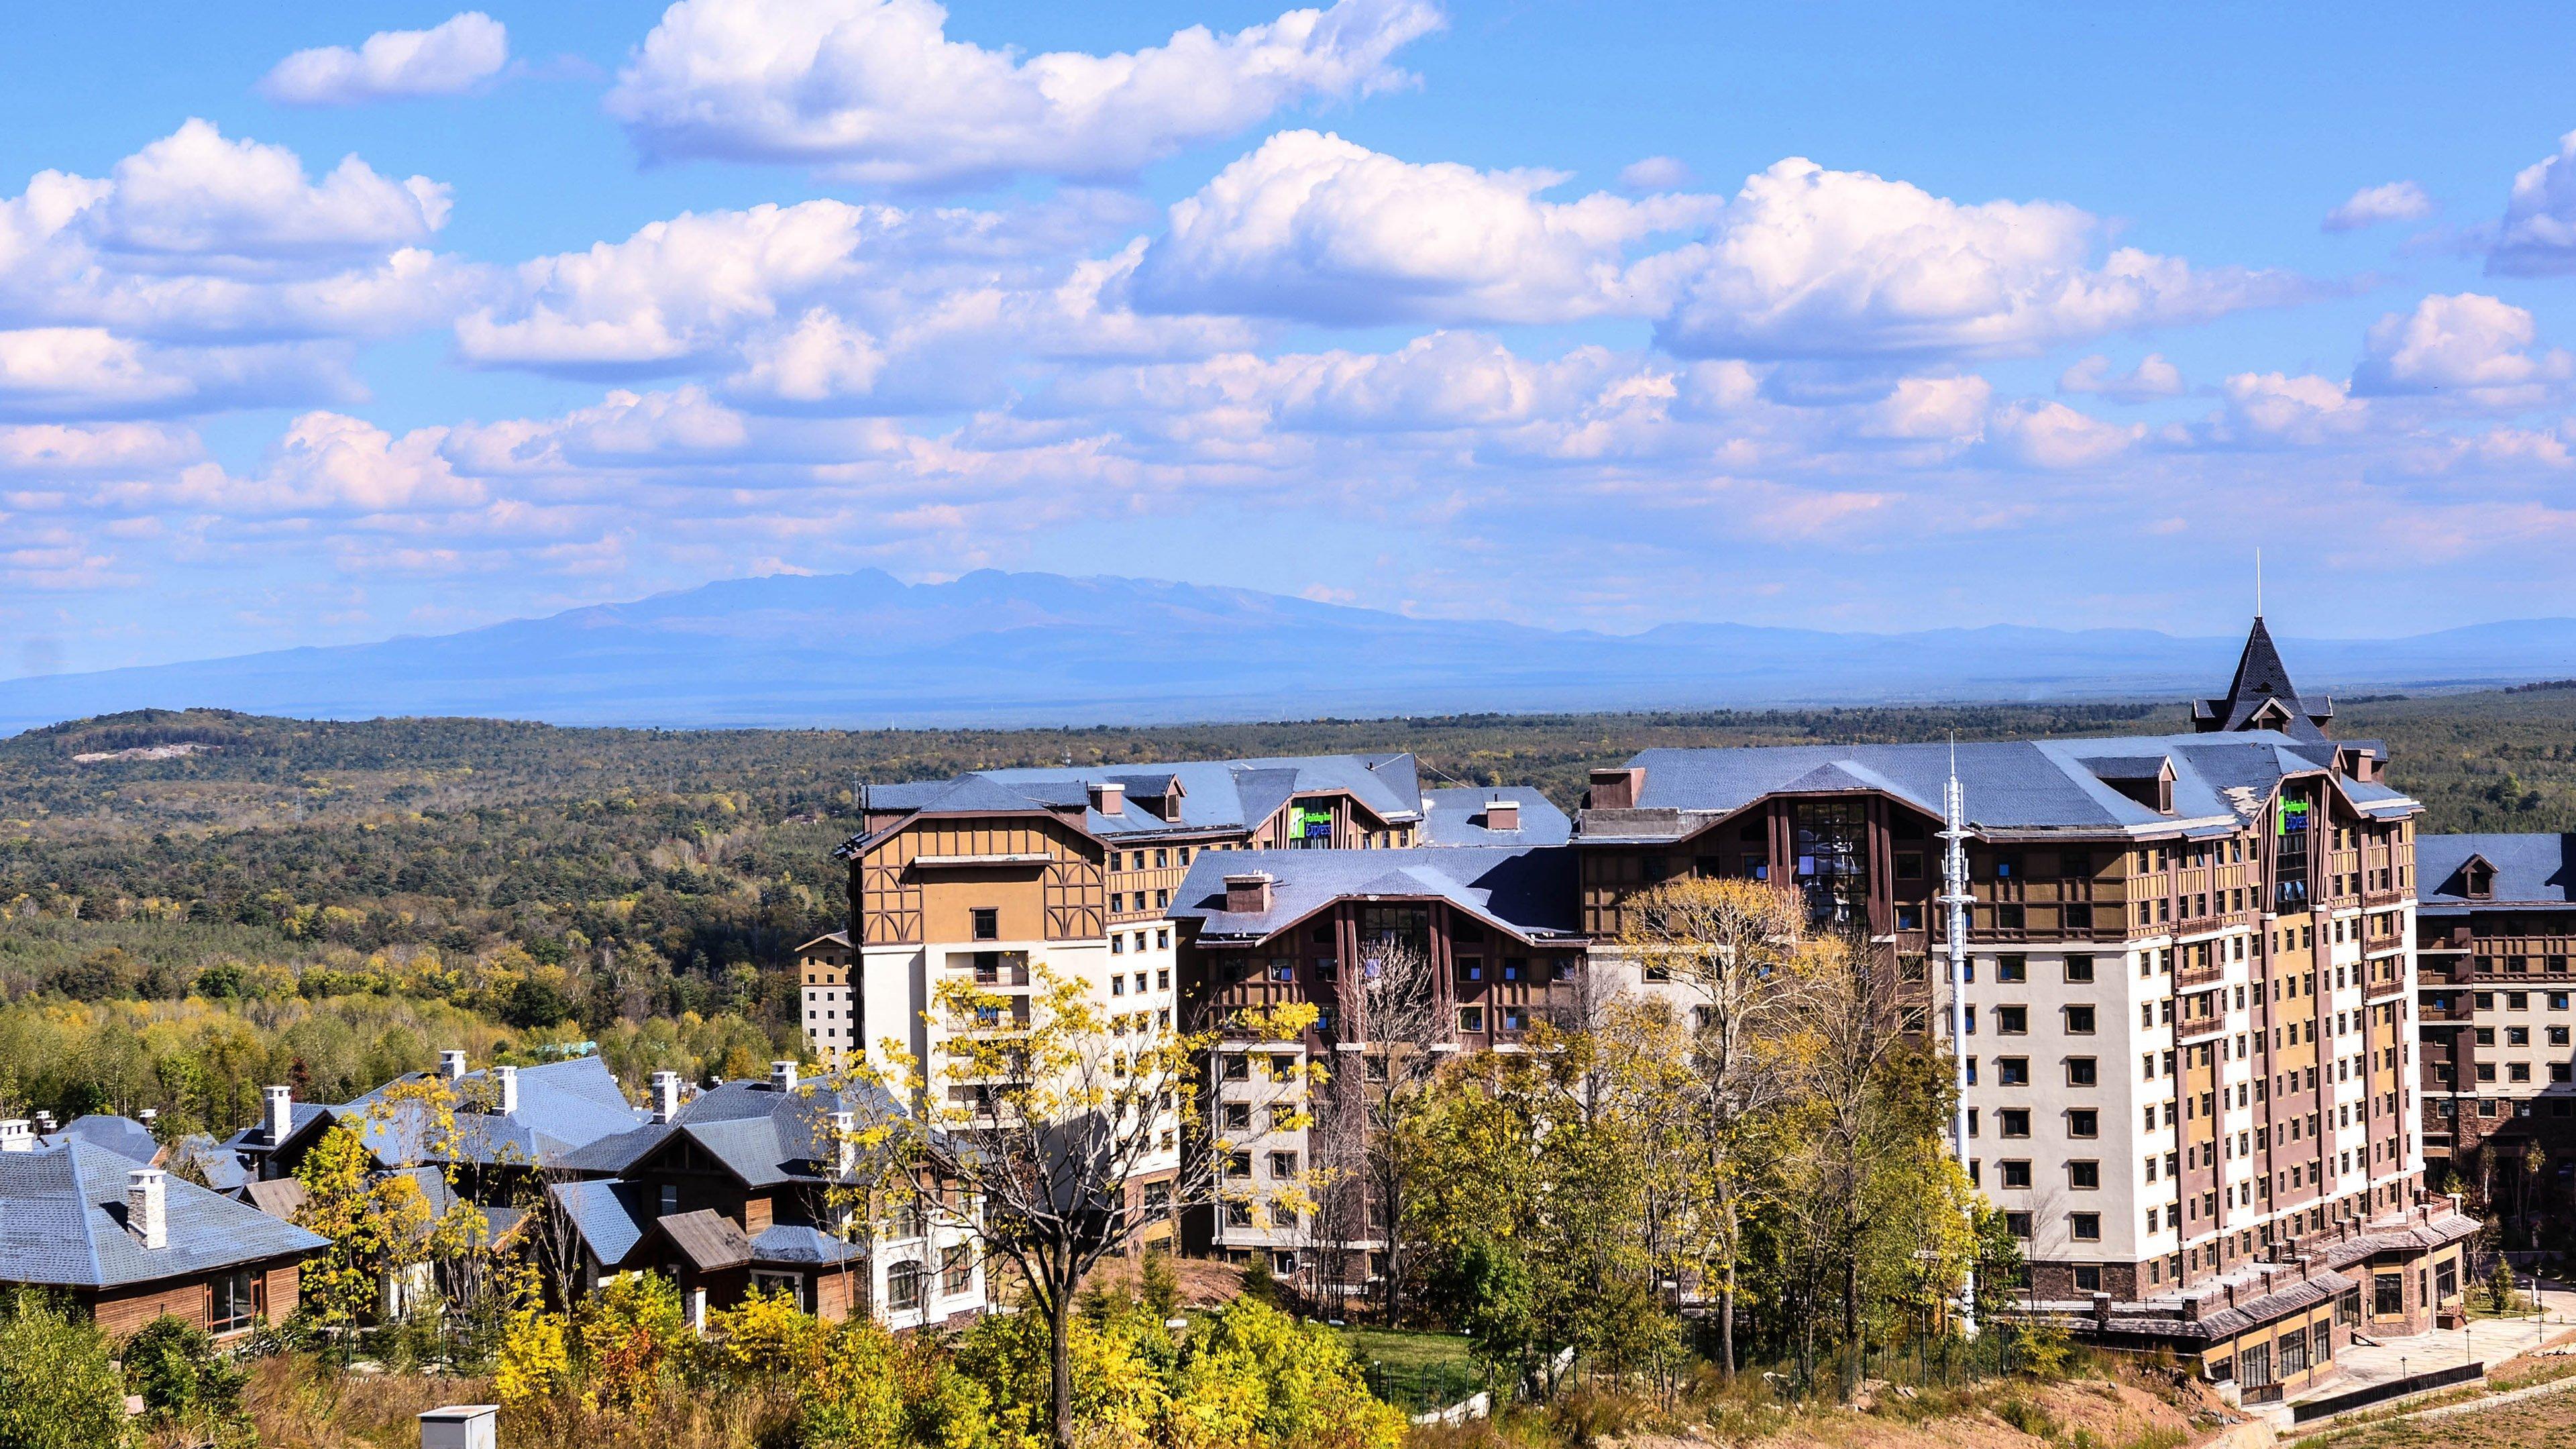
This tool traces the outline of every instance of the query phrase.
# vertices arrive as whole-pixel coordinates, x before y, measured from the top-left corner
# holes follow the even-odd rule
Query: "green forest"
[[[458,1044],[507,1056],[592,1039],[630,1081],[657,1067],[743,1074],[797,1041],[793,948],[844,923],[844,880],[829,851],[851,832],[857,785],[1015,765],[1404,750],[1419,757],[1425,784],[1531,783],[1571,808],[1587,773],[1642,748],[2166,732],[2189,728],[2180,705],[2050,704],[1861,709],[1440,717],[1048,730],[682,731],[570,728],[474,719],[308,722],[208,711],[132,713],[54,726],[0,740],[0,1111],[150,1107],[213,1128],[248,1120],[260,1081],[287,1080],[321,1096],[346,1093]],[[2431,830],[2576,830],[2576,682],[2496,692],[2343,701],[2337,734],[2388,742],[2394,782],[2425,801]]]

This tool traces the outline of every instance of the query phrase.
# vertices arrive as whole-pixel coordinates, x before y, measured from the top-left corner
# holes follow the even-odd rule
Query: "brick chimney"
[[[272,1147],[283,1143],[291,1129],[293,1101],[292,1087],[284,1085],[270,1085],[264,1089],[265,1108],[264,1127],[268,1144]]]
[[[1589,774],[1590,788],[1585,801],[1590,809],[1634,809],[1641,793],[1645,770],[1641,767],[1595,768]]]
[[[1272,907],[1274,878],[1265,871],[1225,875],[1226,902],[1225,909],[1229,914],[1266,914]]]
[[[676,1072],[664,1070],[652,1073],[651,1085],[654,1107],[653,1121],[658,1124],[666,1124],[675,1120],[680,1104],[680,1078]]]
[[[10,1119],[0,1122],[0,1153],[24,1153],[34,1150],[35,1140],[32,1123],[26,1119]]]
[[[773,1061],[771,1083],[773,1090],[787,1092],[795,1090],[799,1080],[798,1063],[791,1060]]]
[[[158,1168],[136,1168],[129,1173],[127,1196],[127,1225],[145,1250],[159,1250],[168,1247],[167,1200],[167,1174]]]
[[[467,1053],[460,1049],[449,1049],[440,1051],[438,1075],[443,1079],[452,1083],[461,1080],[467,1073]]]
[[[518,1103],[517,1067],[513,1066],[495,1066],[491,1073],[495,1090],[494,1111],[501,1116],[515,1113]]]
[[[1113,816],[1124,813],[1125,786],[1120,782],[1105,781],[1092,783],[1089,787],[1091,808],[1101,814]]]
[[[1516,831],[1520,828],[1519,805],[1517,801],[1502,799],[1490,799],[1485,806],[1485,828],[1494,831]]]

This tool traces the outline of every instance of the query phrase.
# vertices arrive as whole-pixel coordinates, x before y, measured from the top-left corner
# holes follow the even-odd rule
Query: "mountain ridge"
[[[2060,630],[2015,623],[1874,634],[1683,621],[1624,635],[1483,620],[1431,619],[1222,585],[981,570],[944,583],[910,584],[875,571],[734,579],[445,634],[401,635],[369,643],[296,647],[216,659],[0,681],[0,734],[124,709],[204,706],[319,719],[434,714],[600,724],[687,726],[1107,724],[1394,714],[2194,696],[2222,689],[2242,638],[2176,636],[2139,628]],[[2479,687],[2576,676],[2576,618],[2482,623],[2392,639],[2283,639],[2303,691]]]

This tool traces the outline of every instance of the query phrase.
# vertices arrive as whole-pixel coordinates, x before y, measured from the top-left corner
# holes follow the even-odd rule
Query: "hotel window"
[[[2068,1166],[2070,1186],[2078,1190],[2098,1190],[2100,1186],[2100,1173],[2098,1161],[2069,1161]]]
[[[2066,1031],[2071,1034],[2093,1034],[2096,1029],[2096,1009],[2090,1005],[2070,1005],[2064,1009]]]
[[[1901,904],[1896,907],[1895,914],[1896,929],[1900,931],[1918,931],[1923,929],[1922,907],[1915,905],[1905,905]]]
[[[2509,1080],[2518,1083],[2528,1083],[2531,1079],[2530,1065],[2523,1063],[2514,1063],[2509,1068]]]
[[[1994,1007],[1997,1033],[2007,1035],[2026,1035],[2028,1030],[2027,1008],[2019,1005]]]
[[[969,1248],[964,1245],[952,1245],[943,1250],[943,1289],[946,1295],[953,1297],[969,1293],[973,1287],[974,1263]]]
[[[2506,1045],[2525,1046],[2529,1045],[2529,1028],[2516,1026],[2506,1028]]]
[[[1997,1110],[2000,1135],[2005,1138],[2028,1138],[2030,1134],[2030,1112],[2026,1109],[2009,1108]]]
[[[2032,1183],[2031,1163],[2026,1160],[2004,1160],[1998,1163],[2000,1185],[2006,1189],[2028,1189]]]
[[[998,908],[988,907],[971,908],[970,915],[972,940],[999,940]]]
[[[2077,1212],[2069,1215],[2071,1237],[2078,1241],[2098,1241],[2101,1237],[2100,1214],[2091,1212]]]
[[[2093,1138],[2099,1136],[2099,1115],[2096,1109],[2072,1109],[2067,1114],[2068,1129],[2071,1136],[2079,1138]]]
[[[1110,980],[1112,996],[1125,996],[1127,987],[1127,982],[1124,974],[1114,974]],[[1113,948],[1118,944],[1113,939]]]
[[[1126,945],[1125,937],[1121,935],[1112,935],[1110,939],[1110,947],[1112,954],[1124,954]]]
[[[210,1333],[220,1335],[247,1329],[257,1321],[257,1288],[252,1271],[240,1270],[218,1275],[209,1281],[206,1327]]]
[[[2064,979],[2070,983],[2090,983],[2096,979],[2094,958],[2090,956],[2068,956],[2064,963]]]
[[[1502,1028],[1507,1031],[1516,1032],[1526,1031],[1528,1027],[1528,1015],[1526,1007],[1509,1006],[1502,1009],[1501,1020]]]
[[[1467,1033],[1481,1033],[1484,1029],[1484,1009],[1480,1006],[1466,1006],[1458,1009],[1458,1030]]]
[[[1272,983],[1290,983],[1294,981],[1294,962],[1287,958],[1274,958],[1269,961],[1268,978]]]
[[[2028,1212],[2006,1212],[2005,1217],[2007,1229],[2014,1237],[2027,1240],[2033,1236],[2033,1215]]]
[[[1298,1157],[1294,1151],[1274,1151],[1269,1156],[1270,1176],[1275,1180],[1294,1179],[1298,1172]]]
[[[1157,989],[1168,990],[1171,984],[1171,972],[1169,968],[1162,968],[1156,972]]]
[[[891,1311],[900,1312],[918,1311],[922,1306],[923,1286],[926,1276],[923,1266],[917,1262],[902,1262],[892,1266],[888,1273],[888,1306]]]
[[[2102,1291],[2102,1269],[2096,1265],[2081,1265],[2073,1268],[2072,1272],[2074,1288],[2080,1292],[2090,1293]]]
[[[1997,1062],[1997,1080],[1999,1085],[2010,1086],[2023,1086],[2029,1084],[2029,1070],[2028,1059],[2024,1057],[1998,1057]]]
[[[1998,959],[1995,980],[2000,983],[2023,983],[2027,981],[2027,958],[2019,955],[2005,955]]]
[[[2088,1057],[2070,1057],[2065,1060],[2066,1079],[2069,1086],[2090,1087],[2097,1084],[2098,1074],[2096,1058]]]

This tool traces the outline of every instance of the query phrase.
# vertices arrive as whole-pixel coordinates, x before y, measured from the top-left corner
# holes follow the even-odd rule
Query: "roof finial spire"
[[[2255,548],[2255,569],[2256,617],[2259,621],[2264,615],[2261,552],[2259,545]]]

